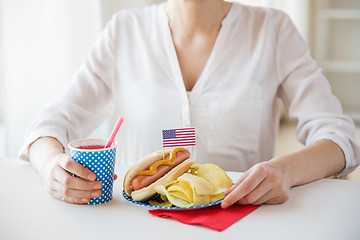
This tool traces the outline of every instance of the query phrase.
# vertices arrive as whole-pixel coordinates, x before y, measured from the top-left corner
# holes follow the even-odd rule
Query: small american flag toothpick
[[[178,128],[176,129],[162,130],[163,136],[163,148],[168,147],[177,147],[194,146],[196,145],[195,132],[195,128]]]

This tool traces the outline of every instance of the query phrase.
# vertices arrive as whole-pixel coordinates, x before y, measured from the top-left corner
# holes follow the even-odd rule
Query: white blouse
[[[71,85],[62,98],[45,109],[34,121],[29,129],[27,140],[19,154],[22,159],[28,159],[28,145],[41,136],[51,136],[56,138],[66,147],[70,140],[86,137],[112,114],[116,116],[124,116],[125,120],[117,137],[118,146],[117,161],[121,164],[130,164],[147,154],[162,148],[162,139],[161,130],[191,126],[196,128],[196,146],[192,152],[198,163],[215,163],[227,170],[244,171],[255,164],[272,158],[276,141],[282,100],[291,119],[298,122],[296,133],[299,140],[307,146],[321,139],[330,139],[341,147],[346,157],[346,168],[339,176],[345,175],[354,169],[360,162],[360,151],[355,139],[354,123],[347,117],[343,115],[340,103],[331,93],[330,86],[310,55],[308,47],[287,15],[277,10],[251,7],[233,3],[232,8],[222,22],[222,27],[207,63],[189,96],[186,91],[168,24],[168,20],[164,3],[141,9],[123,10],[117,13],[108,24],[98,41],[94,44],[82,67],[75,76]]]

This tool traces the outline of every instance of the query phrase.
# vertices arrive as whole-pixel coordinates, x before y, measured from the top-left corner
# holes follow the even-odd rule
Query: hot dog
[[[156,171],[154,175],[139,175],[134,178],[131,182],[131,187],[132,185],[133,190],[138,190],[148,186],[163,176],[173,168],[181,163],[190,157],[190,152],[186,150],[182,151],[178,151],[176,154],[176,157],[173,165],[162,165],[158,166]],[[170,155],[169,155],[164,159],[169,159]]]
[[[190,157],[190,152],[183,148],[177,148],[173,150],[165,152],[159,151],[155,152],[144,157],[139,160],[129,169],[124,178],[123,186],[126,194],[132,197],[134,201],[144,201],[152,197],[156,192],[154,188],[159,185],[163,185],[178,178],[179,176],[188,171],[193,164],[195,164],[195,160]]]

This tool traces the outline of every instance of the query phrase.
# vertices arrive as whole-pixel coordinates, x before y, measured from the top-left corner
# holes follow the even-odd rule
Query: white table
[[[183,239],[197,239],[201,240],[220,239],[294,239],[339,240],[360,239],[360,181],[336,180],[325,179],[292,189],[290,195],[290,200],[281,205],[263,206],[222,232],[219,232],[199,226],[182,224],[172,219],[164,219],[153,216],[147,212],[145,207],[138,206],[126,201],[122,196],[122,177],[127,169],[118,165],[115,171],[120,177],[114,184],[114,198],[110,203],[94,206],[68,204],[54,199],[44,190],[42,180],[35,170],[27,163],[15,158],[0,158],[0,184],[1,188],[0,205],[0,240],[17,239],[82,239],[86,240],[95,239],[101,240],[122,239],[164,239],[168,240]],[[230,177],[237,177],[234,173]]]

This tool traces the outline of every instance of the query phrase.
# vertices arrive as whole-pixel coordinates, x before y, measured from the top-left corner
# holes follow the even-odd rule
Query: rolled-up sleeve
[[[280,87],[279,94],[283,101],[288,112],[290,119],[298,122],[296,131],[299,141],[308,146],[321,139],[328,139],[339,145],[345,155],[346,161],[346,166],[342,172],[338,173],[338,177],[345,176],[356,168],[360,163],[360,151],[359,146],[356,140],[354,123],[351,119],[343,114],[341,105],[338,99],[332,94],[330,85],[311,56],[307,45],[300,35],[288,16],[283,15],[280,25],[277,43],[277,69],[280,82]]]

